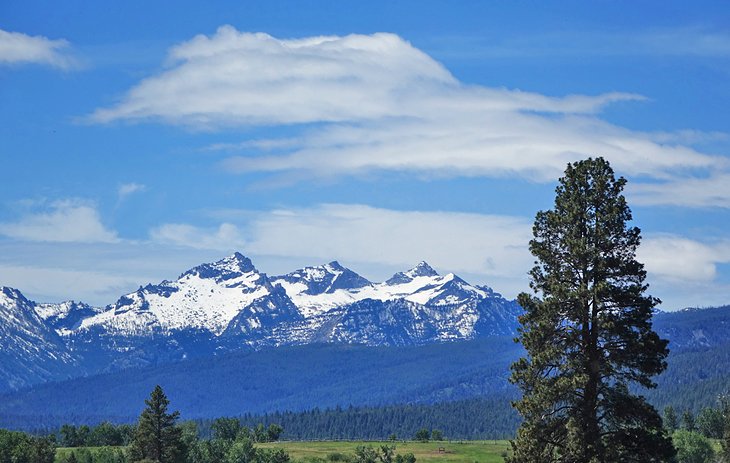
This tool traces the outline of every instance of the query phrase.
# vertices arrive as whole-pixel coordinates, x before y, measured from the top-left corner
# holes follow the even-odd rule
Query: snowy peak
[[[35,309],[35,303],[29,300],[18,290],[7,287],[0,287],[0,354],[0,385],[15,388],[52,379],[58,374],[63,374],[74,362],[59,336],[46,325]]]
[[[434,277],[434,284],[426,286],[420,289],[407,299],[426,305],[435,306],[451,306],[468,303],[487,298],[488,294],[484,291],[476,287],[471,285],[464,280],[452,273],[450,273],[442,277]]]
[[[420,263],[410,270],[403,272],[398,272],[385,282],[388,285],[400,285],[409,283],[418,277],[435,277],[439,275],[429,264],[422,260]]]
[[[406,272],[405,271],[406,275],[413,277],[424,276],[438,276],[438,274],[429,264],[422,260],[418,265]]]
[[[193,275],[203,279],[213,279],[218,283],[239,278],[247,274],[258,272],[252,263],[250,259],[237,252],[230,256],[213,263],[207,263],[195,267],[182,274],[179,279],[180,280],[187,276]]]
[[[240,323],[241,316],[250,319],[245,323],[252,329],[268,330],[264,320],[277,313],[282,318],[297,317],[298,313],[286,295],[273,287],[268,277],[256,269],[248,258],[239,253],[234,254],[216,262],[199,265],[185,272],[175,281],[164,281],[156,285],[150,284],[120,298],[104,312],[81,321],[80,330],[101,329],[105,332],[131,336],[149,336],[155,333],[167,333],[184,330],[202,330],[217,336],[225,332],[233,321]]]
[[[82,302],[77,302],[72,300],[59,303],[42,303],[36,304],[35,310],[41,318],[52,328],[58,332],[74,330],[79,327],[82,321],[103,311],[104,309],[92,306]]]
[[[280,284],[285,288],[290,296],[295,295],[309,295],[332,294],[339,290],[354,290],[365,287],[371,286],[371,282],[348,268],[341,266],[337,261],[333,261],[327,264],[299,269],[288,274],[272,278],[272,282]]]
[[[10,321],[27,322],[29,318],[36,322],[40,320],[34,309],[34,303],[30,301],[18,290],[10,287],[2,286],[0,289],[0,314],[2,314],[2,320],[8,322]]]

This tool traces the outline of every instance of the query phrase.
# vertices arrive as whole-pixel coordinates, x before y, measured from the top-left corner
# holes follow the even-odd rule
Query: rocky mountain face
[[[270,277],[258,271],[247,257],[236,253],[217,262],[200,265],[185,272],[176,280],[146,285],[102,309],[74,301],[57,304],[38,304],[28,300],[17,290],[2,288],[0,303],[0,329],[3,345],[0,367],[0,389],[12,389],[61,377],[117,370],[133,366],[154,365],[187,358],[204,357],[222,352],[256,350],[267,347],[316,343],[349,343],[384,346],[404,346],[514,334],[517,324],[516,318],[521,310],[515,301],[509,301],[489,288],[471,285],[454,274],[440,275],[424,262],[381,283],[374,283],[336,262],[300,269],[285,275]]]
[[[17,290],[6,287],[0,287],[0,389],[14,389],[30,384],[68,377],[79,364],[66,346],[61,336],[40,317],[33,302],[28,300]]]

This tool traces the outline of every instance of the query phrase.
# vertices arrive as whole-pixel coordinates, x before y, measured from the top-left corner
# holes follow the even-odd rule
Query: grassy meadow
[[[319,458],[329,461],[328,456],[334,454],[354,455],[356,447],[362,445],[369,445],[377,448],[381,445],[396,445],[396,454],[414,453],[418,463],[439,462],[462,463],[500,463],[504,461],[503,455],[509,448],[509,442],[505,440],[497,441],[458,441],[428,442],[424,443],[410,441],[406,442],[370,441],[327,441],[307,442],[299,441],[256,444],[262,448],[284,448],[290,455],[293,460],[303,460]],[[443,451],[438,450],[443,447]]]

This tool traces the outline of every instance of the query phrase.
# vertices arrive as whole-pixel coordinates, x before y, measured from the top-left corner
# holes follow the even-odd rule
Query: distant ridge
[[[514,334],[520,307],[487,287],[471,285],[452,273],[442,276],[424,262],[381,283],[374,283],[335,261],[321,265],[302,268],[284,275],[271,277],[259,271],[248,257],[238,252],[214,262],[201,264],[181,273],[176,280],[144,285],[105,307],[93,307],[82,302],[36,303],[28,300],[17,290],[4,287],[0,308],[15,315],[0,318],[0,326],[14,342],[22,340],[17,324],[25,326],[23,337],[35,336],[46,344],[43,352],[14,348],[4,352],[6,359],[0,368],[0,392],[51,380],[58,380],[139,366],[160,365],[184,359],[205,358],[227,352],[252,351],[271,347],[327,343],[358,344],[374,346],[407,346]]]

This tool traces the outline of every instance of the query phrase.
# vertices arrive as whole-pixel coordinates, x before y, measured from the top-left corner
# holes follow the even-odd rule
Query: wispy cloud
[[[631,41],[647,53],[678,56],[697,56],[715,58],[730,57],[730,33],[726,30],[719,31],[698,27],[682,27],[684,28],[657,29],[633,36]],[[630,45],[627,50],[631,51]]]
[[[702,177],[691,177],[685,176],[673,178],[665,182],[649,183],[635,183],[628,186],[632,202],[638,205],[651,205],[680,206],[696,208],[707,208],[711,207],[730,208],[730,172],[721,171]]]
[[[302,124],[304,128],[296,138],[285,137],[212,145],[209,149],[243,153],[223,161],[224,167],[233,172],[265,172],[297,178],[352,176],[386,171],[415,172],[424,176],[515,176],[541,181],[553,181],[563,170],[567,162],[593,155],[605,156],[621,174],[668,180],[678,171],[708,171],[722,165],[722,158],[706,155],[673,139],[661,139],[660,135],[629,130],[604,121],[597,115],[605,106],[618,101],[641,101],[643,96],[616,92],[593,96],[573,95],[554,97],[529,92],[462,84],[435,60],[396,35],[385,34],[315,37],[285,41],[265,34],[242,33],[226,25],[210,36],[200,35],[171,49],[166,70],[135,85],[115,106],[97,109],[88,119],[101,124],[118,120],[144,121],[149,120],[211,130],[235,126]]]
[[[77,270],[60,267],[52,268],[27,265],[6,265],[0,264],[0,280],[5,285],[17,288],[29,297],[40,298],[40,302],[60,302],[64,300],[81,300],[101,305],[110,304],[123,294],[129,292],[145,281],[132,275],[124,275],[88,270]]]
[[[593,28],[527,31],[509,36],[482,34],[478,36],[464,36],[456,35],[434,38],[428,45],[438,56],[459,60],[492,59],[536,59],[540,60],[567,57],[598,57],[610,59],[616,57],[666,57],[712,59],[730,56],[730,35],[727,31],[698,26],[685,26],[626,31],[606,30],[599,27]]]
[[[241,249],[246,246],[246,242],[238,228],[234,225],[227,223],[223,223],[218,228],[212,229],[208,229],[188,224],[164,224],[151,230],[150,237],[153,242],[161,244],[199,249],[221,250],[226,252]]]
[[[145,191],[147,187],[142,184],[131,182],[133,183],[129,183],[121,184],[118,189],[117,192],[119,200],[121,201],[125,199],[129,196],[133,194]]]
[[[69,42],[63,39],[54,40],[41,36],[30,36],[22,33],[5,31],[0,29],[0,64],[26,64],[33,63],[47,65],[63,69],[69,69],[78,65],[77,61],[67,52],[70,47]]]
[[[42,205],[42,210],[35,210],[27,213],[17,221],[0,223],[0,234],[17,240],[34,241],[61,242],[113,243],[120,241],[115,232],[106,228],[102,222],[98,212],[93,203],[77,199],[65,199]]]
[[[697,240],[674,234],[647,235],[637,253],[639,260],[645,263],[648,274],[648,280],[651,285],[650,292],[664,301],[661,308],[670,310],[688,307],[697,307],[727,304],[727,296],[730,291],[730,285],[718,278],[719,272],[718,266],[730,263],[730,239],[715,239]]]

